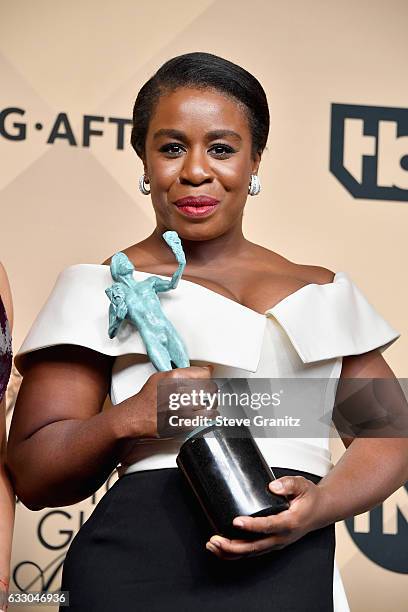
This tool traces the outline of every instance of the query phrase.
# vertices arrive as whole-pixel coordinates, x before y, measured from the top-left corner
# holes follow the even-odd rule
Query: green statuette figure
[[[150,276],[142,281],[137,281],[133,278],[134,266],[123,252],[116,253],[112,258],[110,266],[111,274],[115,283],[105,291],[111,302],[109,309],[109,338],[115,337],[122,321],[127,320],[137,328],[145,345],[148,356],[157,370],[162,371],[172,370],[172,363],[177,367],[189,367],[190,363],[185,346],[174,327],[164,314],[157,293],[177,288],[178,282],[182,275],[186,262],[185,256],[178,234],[174,231],[166,231],[162,236],[173,251],[179,265],[171,279],[164,279],[157,276]]]

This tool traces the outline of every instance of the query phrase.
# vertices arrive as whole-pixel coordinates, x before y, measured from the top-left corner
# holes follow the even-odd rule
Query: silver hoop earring
[[[261,186],[259,178],[257,175],[251,174],[251,178],[248,190],[248,194],[252,196],[254,196],[258,195],[261,190]]]
[[[145,182],[146,178],[144,174],[139,178],[139,189],[143,195],[148,195],[150,194],[150,190],[146,188]]]

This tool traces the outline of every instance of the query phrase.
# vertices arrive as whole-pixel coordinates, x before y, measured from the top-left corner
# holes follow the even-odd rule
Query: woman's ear
[[[141,159],[143,166],[143,172],[145,176],[148,176],[148,172],[147,163],[145,156],[144,155],[139,158]]]
[[[252,164],[252,168],[251,173],[253,174],[257,174],[261,160],[261,155],[260,153],[256,153],[255,157],[253,160]]]

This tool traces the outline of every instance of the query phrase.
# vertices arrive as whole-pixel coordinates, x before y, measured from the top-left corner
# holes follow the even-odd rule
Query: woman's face
[[[171,229],[176,231],[181,238],[193,240],[207,240],[221,235],[242,222],[242,215],[247,196],[251,173],[257,173],[260,157],[252,159],[252,138],[247,118],[243,109],[238,103],[218,92],[206,89],[181,88],[171,93],[161,96],[150,122],[145,145],[144,171],[149,180],[152,200],[159,230]],[[180,198],[199,198],[185,202],[182,208]]]

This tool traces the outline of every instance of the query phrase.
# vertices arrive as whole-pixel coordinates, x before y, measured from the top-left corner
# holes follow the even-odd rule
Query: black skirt
[[[334,524],[311,532],[283,549],[255,557],[230,561],[221,560],[205,549],[205,545],[212,533],[200,507],[177,467],[136,472],[121,477],[104,496],[72,542],[64,563],[61,589],[69,592],[70,610],[77,612],[165,612],[214,612],[250,612],[333,612],[333,574],[335,543]],[[304,472],[272,467],[277,478],[286,475],[302,475],[317,484],[321,477]],[[64,612],[68,607],[61,607],[59,611]]]

